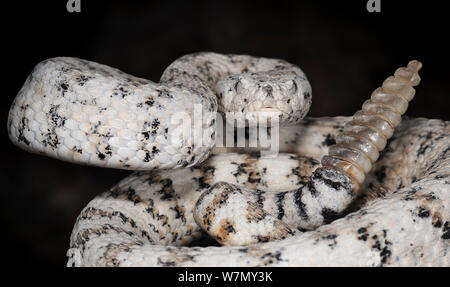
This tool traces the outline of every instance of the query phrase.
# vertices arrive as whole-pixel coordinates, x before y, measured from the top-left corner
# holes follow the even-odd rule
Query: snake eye
[[[298,91],[298,87],[296,81],[294,80],[292,80],[292,87],[293,91],[291,92],[296,93]]]
[[[239,89],[240,91],[241,86],[241,79],[239,79],[235,82],[234,87],[235,92],[239,93],[238,92]]]

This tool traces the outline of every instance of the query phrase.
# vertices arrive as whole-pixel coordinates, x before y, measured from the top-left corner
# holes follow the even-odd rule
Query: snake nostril
[[[269,97],[273,98],[273,90],[272,86],[268,85],[265,85],[267,86],[263,86],[265,87],[263,88],[266,93],[267,97]]]

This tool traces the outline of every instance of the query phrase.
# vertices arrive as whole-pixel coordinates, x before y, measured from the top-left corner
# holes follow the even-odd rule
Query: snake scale
[[[110,67],[80,59],[64,57],[45,60],[35,67],[12,104],[8,121],[9,138],[17,145],[29,151],[76,163],[136,171],[108,191],[97,196],[81,212],[72,231],[67,266],[337,266],[448,266],[450,229],[449,224],[450,127],[448,121],[417,119],[400,120],[415,94],[414,86],[419,84],[421,63],[412,60],[406,68],[399,68],[376,89],[353,117],[305,118],[312,101],[311,87],[305,75],[298,67],[282,60],[204,52],[183,56],[168,66],[158,83],[132,76]],[[270,123],[279,123],[279,155],[264,157],[262,149],[217,147],[221,116],[236,125],[236,131],[267,123],[267,119],[258,115],[276,112]]]

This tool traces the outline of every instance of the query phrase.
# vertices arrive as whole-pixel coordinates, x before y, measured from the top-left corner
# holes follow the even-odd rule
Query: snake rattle
[[[108,191],[97,196],[82,210],[73,229],[68,257],[68,266],[104,265],[109,266],[143,265],[148,266],[215,266],[384,265],[448,265],[449,214],[448,209],[449,129],[446,121],[416,119],[401,121],[420,81],[421,62],[411,61],[406,68],[400,68],[377,89],[352,118],[319,119],[302,120],[308,112],[312,98],[311,87],[304,73],[297,67],[282,60],[210,53],[197,53],[184,56],[172,63],[164,72],[159,83],[131,76],[110,67],[75,58],[54,58],[41,62],[35,67],[12,104],[9,115],[8,128],[10,139],[21,148],[71,162],[113,168],[138,170]],[[279,114],[281,153],[274,159],[241,149],[238,153],[214,149],[217,133],[216,114],[248,114],[275,110]],[[181,113],[195,119],[196,107],[201,107],[201,134],[187,136],[176,132],[183,123],[172,119]],[[222,245],[206,247],[188,246],[209,236]],[[357,210],[341,216],[353,203]],[[324,134],[333,144],[323,146]],[[382,169],[384,176],[375,176]]]

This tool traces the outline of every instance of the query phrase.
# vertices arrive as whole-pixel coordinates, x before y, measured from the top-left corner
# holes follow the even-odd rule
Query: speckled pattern
[[[311,87],[301,69],[282,60],[210,53],[198,53],[180,57],[165,70],[159,84],[131,76],[110,67],[74,58],[53,58],[38,64],[25,83],[11,107],[8,124],[10,139],[21,147],[72,162],[124,169],[142,170],[131,175],[107,192],[96,197],[81,213],[73,229],[68,266],[95,265],[106,266],[148,265],[153,266],[218,265],[361,265],[366,266],[448,264],[448,144],[449,130],[445,121],[414,119],[403,123],[393,139],[394,131],[415,94],[414,86],[420,83],[421,62],[412,61],[385,80],[352,118],[307,119],[301,122],[311,104]],[[216,142],[216,110],[230,119],[245,117],[244,126],[261,120],[254,113],[275,111],[282,126],[280,137],[281,153],[274,157],[265,157],[260,149],[216,148],[205,162]],[[196,120],[198,106],[202,115],[200,133],[184,138],[175,130],[183,124],[172,120],[181,112]],[[417,218],[432,218],[432,229]],[[224,247],[199,247],[215,241]],[[411,252],[414,245],[421,253]],[[178,167],[185,169],[163,170]]]
[[[448,206],[450,202],[450,123],[438,120],[410,119],[403,121],[385,151],[368,176],[353,205],[335,220],[310,231],[299,229],[295,230],[295,235],[280,241],[264,242],[243,246],[202,247],[194,246],[206,236],[194,221],[193,212],[198,197],[218,181],[224,181],[254,190],[252,202],[277,219],[289,222],[288,218],[302,217],[300,206],[290,207],[285,190],[300,189],[308,182],[313,170],[319,166],[319,159],[326,153],[350,117],[332,118],[309,118],[294,128],[311,148],[304,147],[296,154],[283,153],[273,159],[259,157],[259,153],[245,154],[234,153],[216,154],[198,166],[176,170],[144,172],[135,172],[109,191],[98,196],[88,204],[79,216],[71,237],[68,266],[429,266],[449,266],[450,213]],[[233,237],[233,222],[223,222],[221,234],[223,241]],[[281,136],[287,144],[296,134],[288,133],[288,137]],[[283,152],[291,152],[293,147],[285,144]],[[257,221],[262,213],[254,212],[253,221]]]

